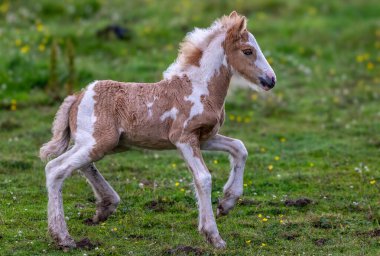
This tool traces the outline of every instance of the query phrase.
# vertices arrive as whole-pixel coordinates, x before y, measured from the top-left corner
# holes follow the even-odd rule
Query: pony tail
[[[56,157],[64,153],[67,149],[69,145],[70,140],[69,117],[69,113],[72,105],[76,101],[77,97],[73,95],[66,97],[64,101],[59,108],[57,112],[53,123],[52,130],[53,136],[51,140],[43,145],[40,149],[40,153],[39,155],[42,161],[47,161],[49,158]]]

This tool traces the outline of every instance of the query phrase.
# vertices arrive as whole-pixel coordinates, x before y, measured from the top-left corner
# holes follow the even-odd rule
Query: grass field
[[[377,0],[357,1],[290,0],[220,1],[114,1],[91,0],[40,1],[2,0],[0,5],[0,255],[65,255],[53,245],[47,233],[44,165],[37,157],[40,145],[50,138],[51,122],[60,102],[44,92],[49,81],[50,49],[53,42],[59,44],[56,94],[65,95],[64,86],[68,80],[67,43],[70,39],[75,49],[75,86],[77,90],[94,80],[107,79],[126,81],[157,81],[176,55],[179,42],[194,26],[207,27],[214,19],[235,9],[249,18],[248,27],[253,32],[277,75],[278,83],[271,93],[260,94],[242,88],[233,90],[226,103],[226,121],[221,133],[243,140],[249,152],[245,175],[244,194],[237,207],[228,215],[217,220],[218,227],[229,248],[219,252],[207,245],[197,231],[197,210],[190,174],[177,153],[135,150],[105,158],[96,165],[122,198],[116,214],[100,226],[86,226],[82,222],[93,215],[95,208],[93,192],[83,177],[77,174],[66,180],[63,190],[65,213],[70,232],[77,240],[86,237],[97,244],[93,250],[72,250],[72,255],[235,255],[380,255],[380,22],[380,5]],[[228,157],[224,154],[204,153],[205,160],[213,176],[212,200],[215,207],[229,173]],[[118,24],[128,29],[128,41],[95,36],[98,31],[110,24]],[[290,200],[309,198],[311,203],[305,206],[289,205]]]

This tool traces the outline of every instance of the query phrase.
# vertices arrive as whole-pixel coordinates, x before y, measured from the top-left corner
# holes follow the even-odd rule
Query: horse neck
[[[219,35],[212,41],[210,43],[206,49],[204,50],[198,66],[191,66],[183,72],[190,79],[193,93],[197,94],[199,97],[203,95],[209,97],[211,104],[215,105],[216,108],[222,108],[224,105],[224,101],[227,94],[232,73],[230,68],[227,63],[226,57],[222,43],[225,37],[224,35]]]

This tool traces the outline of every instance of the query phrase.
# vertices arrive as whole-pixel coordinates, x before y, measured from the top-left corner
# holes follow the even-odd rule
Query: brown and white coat
[[[223,151],[230,153],[232,168],[230,176],[224,187],[224,197],[218,202],[217,215],[225,215],[230,211],[243,191],[243,172],[248,152],[241,141],[218,134],[224,120],[224,103],[231,77],[236,73],[254,84],[260,85],[263,89],[268,90],[274,86],[276,78],[252,34],[247,31],[245,18],[233,12],[228,16],[224,16],[207,29],[196,29],[187,36],[181,45],[178,58],[164,73],[164,79],[156,83],[127,83],[112,81],[96,81],[88,85],[86,89],[75,95],[67,97],[57,113],[53,126],[53,138],[41,148],[40,155],[43,160],[53,156],[57,157],[49,162],[46,167],[47,186],[49,198],[48,207],[49,232],[61,248],[76,248],[76,244],[68,233],[64,217],[61,192],[63,181],[73,171],[80,168],[91,185],[98,200],[96,215],[87,222],[95,224],[106,219],[116,208],[120,200],[117,194],[92,164],[108,154],[123,151],[133,146],[152,149],[177,149],[182,155],[194,177],[195,189],[199,205],[199,229],[210,243],[219,249],[226,246],[217,229],[211,203],[211,176],[202,158],[201,149]],[[68,149],[70,139],[74,145]]]

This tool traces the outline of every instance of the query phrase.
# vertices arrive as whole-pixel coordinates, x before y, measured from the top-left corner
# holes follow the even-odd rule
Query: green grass
[[[84,178],[76,174],[66,180],[63,191],[65,212],[70,232],[76,240],[86,237],[99,244],[95,250],[73,250],[72,255],[160,255],[180,245],[188,245],[201,250],[204,255],[328,255],[379,255],[380,239],[369,232],[380,228],[380,169],[380,25],[378,1],[306,1],[207,1],[194,3],[190,1],[101,1],[56,1],[42,0],[37,3],[30,1],[9,1],[9,8],[1,1],[0,11],[0,255],[59,255],[64,253],[56,249],[47,234],[46,211],[47,200],[43,164],[37,158],[39,147],[49,139],[51,124],[58,104],[47,97],[43,91],[49,79],[49,48],[54,39],[60,45],[58,70],[61,95],[68,76],[65,43],[69,37],[75,45],[77,90],[96,79],[112,79],[124,81],[158,81],[163,70],[175,59],[178,42],[195,26],[205,27],[218,17],[235,9],[249,17],[248,28],[253,32],[277,74],[278,84],[272,92],[262,95],[243,89],[233,90],[226,104],[226,121],[221,133],[243,140],[249,152],[245,175],[244,195],[239,205],[227,216],[217,220],[218,228],[229,247],[224,251],[218,251],[207,245],[197,231],[197,208],[193,193],[191,176],[177,153],[135,150],[105,158],[96,165],[119,194],[122,201],[116,213],[102,225],[91,227],[82,224],[83,220],[92,216],[95,210],[94,197]],[[213,174],[213,190],[212,197],[214,208],[230,171],[228,160],[225,154],[205,153],[205,160]],[[121,24],[131,30],[131,39],[127,41],[97,39],[96,31],[111,23]],[[285,206],[284,200],[308,197],[314,202],[304,207]],[[11,100],[16,100],[17,111],[10,111]],[[36,30],[38,21],[43,25],[42,31]],[[46,47],[44,51],[37,50],[41,43]],[[141,188],[140,183],[148,184]]]

